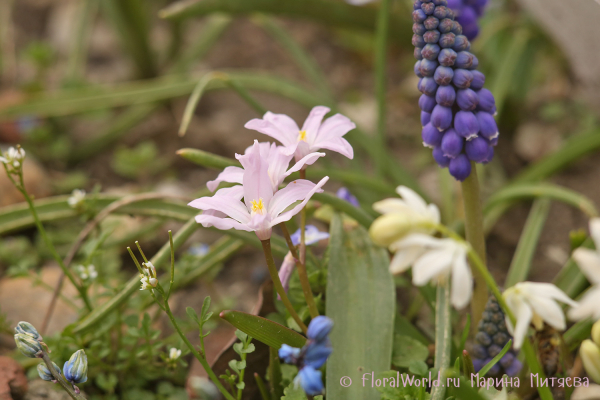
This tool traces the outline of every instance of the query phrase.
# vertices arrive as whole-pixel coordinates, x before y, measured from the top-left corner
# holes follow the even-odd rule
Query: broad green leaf
[[[414,360],[409,363],[409,367],[408,368],[410,373],[421,376],[425,376],[428,372],[428,368],[427,364],[423,361]]]
[[[221,170],[229,166],[239,166],[239,162],[231,158],[219,156],[215,154],[201,150],[197,149],[188,148],[184,148],[177,151],[177,154],[183,158],[193,163],[198,165],[215,169]]]
[[[428,348],[422,343],[408,336],[395,335],[394,338],[393,349],[392,364],[398,367],[408,368],[414,360],[424,362],[427,358],[429,354]]]
[[[244,332],[255,339],[275,349],[279,349],[283,343],[293,347],[300,348],[306,343],[306,338],[298,333],[279,324],[261,317],[237,311],[227,310],[221,312],[220,317],[224,319],[238,329]]]
[[[372,244],[365,229],[360,226],[349,232],[344,231],[341,216],[335,213],[330,229],[330,242],[326,306],[327,316],[333,319],[335,326],[330,335],[334,350],[327,364],[327,388],[328,398],[349,400],[360,399],[379,399],[380,395],[375,388],[364,388],[359,384],[364,373],[388,370],[391,362],[395,305],[395,290],[392,277],[389,272],[389,259],[387,251]],[[344,377],[350,377],[354,383],[351,387],[344,387],[338,383]]]
[[[570,298],[575,298],[590,284],[586,278],[581,272],[573,258],[571,257],[555,278],[553,283],[567,294]],[[582,245],[583,248],[593,248],[593,242],[591,239],[587,239]]]
[[[297,386],[292,382],[289,386],[284,389],[284,396],[280,399],[283,400],[307,400],[307,397],[304,391],[299,385]]]

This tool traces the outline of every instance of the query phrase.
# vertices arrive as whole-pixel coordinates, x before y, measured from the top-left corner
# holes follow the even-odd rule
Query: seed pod
[[[460,155],[463,149],[464,145],[464,138],[458,135],[454,129],[448,129],[444,134],[441,143],[441,150],[443,151],[443,155],[447,157],[452,159]]]
[[[440,145],[443,137],[443,133],[441,132],[430,123],[423,127],[422,131],[422,135],[423,145],[427,147],[433,148]]]
[[[452,107],[455,101],[456,95],[455,89],[450,85],[446,86],[440,86],[436,93],[436,102],[440,105],[446,107]]]
[[[452,122],[452,112],[451,108],[442,106],[440,105],[436,105],[433,110],[431,116],[431,124],[439,130],[442,131],[447,129],[451,126]]]
[[[470,89],[462,89],[457,91],[457,98],[456,100],[459,107],[464,111],[470,111],[474,110],[477,106],[478,102],[478,97],[476,92]]]
[[[452,68],[448,67],[438,66],[435,71],[434,75],[434,79],[437,84],[442,86],[446,86],[450,84],[452,82],[454,74],[454,70]]]
[[[470,162],[465,154],[461,154],[450,161],[449,167],[449,171],[452,176],[459,181],[463,181],[470,175],[471,171],[471,166]]]
[[[450,49],[442,49],[438,57],[438,62],[443,66],[450,67],[454,65],[457,57],[457,54],[454,50]]]
[[[439,46],[436,44],[426,44],[421,51],[421,53],[422,57],[428,60],[435,61],[436,61],[439,55],[440,50],[441,50]]]
[[[422,94],[419,100],[419,106],[421,110],[430,113],[432,112],[434,108],[437,104],[435,98],[424,94]]]
[[[468,111],[460,111],[456,113],[454,125],[456,132],[461,136],[468,140],[478,136],[479,129],[479,124],[476,117],[472,112]]]

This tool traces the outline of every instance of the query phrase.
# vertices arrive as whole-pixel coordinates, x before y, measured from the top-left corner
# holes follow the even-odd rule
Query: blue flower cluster
[[[478,326],[478,332],[475,337],[476,342],[471,353],[474,366],[477,372],[490,361],[493,357],[497,356],[512,337],[507,330],[505,322],[505,316],[500,306],[495,298],[491,297],[488,301],[481,320]],[[523,366],[517,358],[514,350],[510,349],[501,359],[488,373],[496,375],[502,372],[510,376],[517,376]]]
[[[463,33],[470,41],[476,38],[479,33],[478,19],[483,15],[488,2],[488,0],[448,0],[448,7],[454,11],[456,15],[456,21],[462,25]]]
[[[307,395],[314,396],[322,393],[324,389],[322,381],[322,373],[318,369],[324,365],[332,351],[331,341],[328,336],[333,326],[333,322],[330,318],[323,316],[318,316],[309,323],[307,334],[308,340],[305,346],[301,349],[292,347],[284,344],[279,350],[279,357],[286,363],[298,366],[299,370],[298,374],[295,379],[294,383],[301,386]]]
[[[424,145],[433,149],[433,157],[440,167],[448,168],[451,175],[461,182],[471,174],[471,161],[484,164],[492,160],[498,139],[498,129],[494,117],[496,111],[495,100],[491,92],[483,87],[485,82],[485,75],[477,70],[478,58],[470,52],[470,42],[463,32],[461,24],[454,20],[455,14],[448,6],[447,0],[415,0],[413,8],[413,34],[412,42],[415,47],[416,64],[413,71],[420,79],[418,87],[422,94],[419,100],[419,105],[421,109],[422,137]]]

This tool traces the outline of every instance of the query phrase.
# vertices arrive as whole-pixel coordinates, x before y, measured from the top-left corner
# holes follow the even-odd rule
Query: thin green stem
[[[244,382],[245,369],[247,368],[245,368],[240,371],[238,383],[242,383]],[[241,400],[242,398],[243,389],[242,388],[238,388],[237,395],[237,400]],[[242,353],[241,358],[242,361],[246,361],[247,355],[247,353]],[[247,347],[243,348],[246,349]]]
[[[270,400],[270,398],[264,382],[262,378],[258,373],[254,373],[254,377],[258,388],[262,398],[262,400]]]
[[[46,352],[42,350],[42,358],[48,369],[51,373],[54,378],[61,386],[73,400],[87,400],[84,396],[79,393],[75,392],[72,385],[64,378],[62,374],[58,373],[55,369],[50,358]]]
[[[381,154],[385,154],[385,143],[386,101],[386,65],[387,41],[389,33],[389,19],[391,0],[381,0],[380,3],[376,26],[375,53],[375,85],[378,109],[377,122],[377,137],[379,146],[378,150]],[[379,175],[383,174],[385,166],[385,157],[375,157],[375,161]]]
[[[285,239],[293,258],[296,260],[296,267],[298,270],[299,277],[308,308],[312,318],[319,316],[319,312],[315,302],[311,286],[310,285],[306,268],[306,264],[302,264],[299,260],[297,252],[285,223],[281,223],[280,225]]]
[[[281,384],[282,376],[281,368],[277,350],[271,347],[269,347],[270,364],[269,369],[269,378],[271,386],[271,394],[272,400],[279,400],[283,396],[283,392]]]
[[[305,265],[306,253],[305,229],[306,225],[306,206],[301,211],[300,237],[301,237],[299,250],[300,262],[303,265]],[[306,179],[306,169],[302,169],[300,172],[300,179]]]
[[[480,196],[479,184],[477,174],[476,165],[472,162],[472,172],[462,183],[462,188],[465,219],[465,231],[467,240],[483,262],[485,267],[486,254],[482,207]],[[473,298],[471,304],[472,318],[473,322],[472,327],[476,329],[484,311],[488,296],[488,292],[483,277],[476,268],[473,272],[475,283]]]
[[[286,308],[292,317],[296,322],[305,334],[307,332],[307,328],[293,307],[283,287],[278,275],[278,271],[273,258],[271,247],[270,239],[262,240],[261,241],[267,264],[273,283],[275,288]]]
[[[436,340],[434,369],[442,374],[450,365],[452,342],[451,304],[450,299],[450,290],[448,287],[448,282],[437,286],[436,309],[436,321],[435,334]],[[445,399],[445,385],[441,385],[433,388],[431,400],[441,400]]]
[[[167,302],[171,294],[172,288],[174,283],[175,269],[175,256],[174,252],[175,252],[173,240],[172,231],[170,230],[168,231],[171,254],[171,259],[170,280],[168,292],[166,298]]]

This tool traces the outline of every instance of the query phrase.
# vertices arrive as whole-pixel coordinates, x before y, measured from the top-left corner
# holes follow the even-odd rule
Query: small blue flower
[[[50,370],[48,368],[44,362],[43,362],[39,364],[38,364],[37,368],[40,378],[46,381],[50,381],[56,383],[56,381]],[[59,366],[52,362],[52,364],[54,368],[59,375],[61,374],[61,370]]]
[[[307,337],[312,340],[317,341],[321,341],[325,340],[331,331],[333,327],[333,321],[329,318],[325,316],[316,316],[310,323],[307,332]]]
[[[87,374],[88,366],[87,357],[83,349],[76,351],[64,365],[63,370],[64,375],[67,381],[71,382],[72,384],[76,384],[83,383],[87,381]]]
[[[283,344],[281,348],[279,349],[278,353],[279,357],[286,363],[289,364],[295,364],[300,356],[301,350],[302,349],[292,347],[286,344]]]
[[[208,253],[210,249],[210,246],[204,243],[198,243],[200,244],[195,244],[191,246],[188,250],[188,253],[193,256],[202,257]]]
[[[343,187],[337,191],[336,195],[337,197],[346,201],[350,203],[355,207],[359,207],[360,205],[357,199],[347,188]],[[435,86],[435,81],[434,83],[432,79],[432,81]]]
[[[320,232],[316,226],[312,225],[306,225],[305,230],[305,237],[306,245],[310,245],[318,243],[321,240],[329,238],[329,233],[325,232]],[[301,240],[300,229],[299,229],[291,235],[291,240],[294,245],[298,245]]]
[[[327,338],[321,342],[313,341],[309,341],[304,350],[304,355],[303,359],[304,365],[308,365],[314,368],[320,368],[326,363],[327,359],[332,352],[333,351],[330,340]]]
[[[299,372],[294,381],[296,385],[300,385],[306,393],[308,395],[312,396],[317,395],[322,393],[324,388],[322,381],[322,375],[321,371],[315,369],[310,366],[304,366]]]

